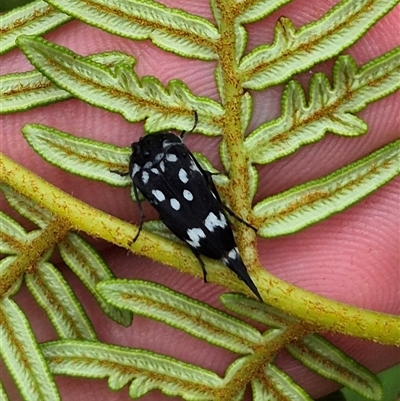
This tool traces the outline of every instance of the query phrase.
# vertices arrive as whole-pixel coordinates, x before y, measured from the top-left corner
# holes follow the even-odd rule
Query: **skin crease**
[[[271,240],[258,239],[262,264],[273,274],[293,284],[324,296],[361,307],[392,314],[399,314],[399,206],[400,180],[397,178],[351,208],[295,235]],[[131,201],[127,189],[119,189],[73,176],[47,163],[29,148],[20,131],[25,123],[41,123],[80,136],[128,147],[143,134],[142,124],[129,124],[121,116],[101,110],[74,99],[21,113],[1,117],[1,151],[45,179],[93,206],[123,219],[137,223],[139,219],[138,209]],[[364,156],[398,138],[400,95],[396,93],[365,108],[358,116],[368,123],[370,130],[364,137],[349,139],[328,134],[319,143],[304,147],[293,155],[266,166],[260,167],[260,187],[256,200],[329,173]],[[45,36],[49,40],[69,48],[82,55],[104,51],[119,50],[135,56],[137,60],[136,72],[140,75],[155,75],[165,84],[172,78],[182,79],[195,94],[218,99],[213,79],[214,63],[183,59],[160,50],[147,41],[135,42],[113,36],[75,21],[63,26]],[[61,262],[58,267],[71,284],[93,323],[100,340],[108,343],[147,349],[169,355],[203,367],[222,375],[237,356],[156,322],[138,316],[131,327],[123,328],[106,318],[79,281]],[[118,277],[138,278],[157,282],[215,306],[219,306],[218,297],[225,289],[139,257],[98,240],[91,240]],[[281,9],[268,18],[249,27],[249,48],[271,41],[276,20],[283,15],[292,19],[296,28],[317,19],[330,8],[329,2],[308,2],[299,0]],[[348,51],[360,66],[399,45],[396,24],[400,17],[400,7],[397,6]],[[398,349],[331,333],[328,338],[356,360],[375,372],[388,368],[400,360]],[[129,399],[127,387],[117,393],[108,390],[106,380],[91,380],[55,377],[63,400],[90,401],[100,399],[124,401]],[[317,398],[337,389],[337,385],[314,374],[286,355],[282,354],[277,359],[278,366],[283,369],[313,397]],[[15,298],[28,317],[39,341],[54,340],[56,336],[44,313],[32,300],[25,288]],[[262,123],[279,115],[281,86],[254,94],[254,113],[249,132]],[[192,151],[203,151],[215,165],[218,159],[215,140],[191,134],[185,142]],[[33,69],[17,48],[2,57],[2,74]],[[181,2],[186,10],[211,19],[207,2]],[[21,400],[3,366],[1,371],[10,400]],[[148,401],[177,400],[181,398],[165,396],[158,392],[152,392],[140,399]],[[326,72],[330,79],[332,61],[311,70]],[[297,77],[306,88],[311,74],[305,73]],[[147,218],[157,217],[148,205],[143,205]],[[10,209],[2,197],[2,209],[10,214]],[[167,5],[180,7],[179,2],[170,0]]]

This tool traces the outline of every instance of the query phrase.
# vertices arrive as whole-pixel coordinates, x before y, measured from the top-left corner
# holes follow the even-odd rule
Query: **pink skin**
[[[263,265],[273,274],[291,283],[324,296],[361,307],[392,314],[399,314],[399,200],[400,180],[396,179],[348,210],[292,236],[271,240],[259,239],[259,249]],[[127,147],[142,135],[142,124],[128,124],[122,117],[88,105],[78,100],[70,100],[46,107],[1,117],[2,142],[1,149],[7,155],[52,183],[95,207],[129,221],[138,222],[138,210],[129,197],[127,189],[118,189],[70,175],[48,164],[29,148],[19,131],[27,123],[42,123],[73,134]],[[399,92],[369,106],[358,115],[369,123],[370,130],[365,136],[355,139],[328,135],[320,142],[303,148],[295,154],[260,169],[260,187],[257,199],[282,191],[292,186],[327,174],[338,168],[358,159],[396,139],[399,132],[398,108],[400,97]],[[45,37],[82,55],[104,51],[119,50],[135,56],[139,60],[135,69],[139,75],[155,75],[165,83],[174,78],[180,78],[197,94],[219,100],[213,82],[213,63],[185,59],[163,52],[147,41],[139,43],[116,37],[78,22],[70,22]],[[156,322],[138,317],[130,328],[122,328],[105,317],[73,274],[60,263],[59,268],[70,282],[91,318],[101,341],[162,352],[212,370],[222,375],[235,356]],[[223,289],[144,258],[128,255],[127,251],[99,241],[93,242],[118,277],[139,278],[157,282],[216,306]],[[361,65],[399,45],[399,37],[396,33],[400,10],[398,5],[347,52]],[[306,22],[318,19],[329,7],[328,2],[309,3],[300,0],[274,13],[269,19],[250,25],[250,47],[271,40],[276,19],[283,15],[291,18],[297,28]],[[400,361],[398,349],[339,335],[330,335],[330,339],[355,359],[376,373]],[[126,388],[116,393],[108,391],[105,379],[93,381],[64,377],[56,377],[63,399],[86,400],[106,399],[123,401],[129,399]],[[277,363],[314,397],[319,397],[336,389],[336,385],[315,375],[285,355],[280,355]],[[29,318],[39,341],[55,339],[55,334],[44,313],[31,299],[25,289],[15,297]],[[279,116],[281,87],[275,87],[255,95],[255,109],[250,131],[262,122]],[[2,73],[31,70],[31,66],[18,49],[2,57]],[[203,151],[215,164],[218,159],[214,141],[201,136],[190,136],[186,142],[191,149]],[[183,1],[187,10],[210,18],[208,5]],[[145,401],[175,399],[153,392],[141,398]],[[19,395],[9,379],[7,388],[11,400],[20,400]],[[317,67],[331,76],[332,62]],[[304,85],[308,85],[310,73],[303,73],[298,78]],[[149,207],[145,206],[146,217],[156,217]],[[2,199],[2,210],[11,211]],[[168,5],[180,6],[171,0]]]

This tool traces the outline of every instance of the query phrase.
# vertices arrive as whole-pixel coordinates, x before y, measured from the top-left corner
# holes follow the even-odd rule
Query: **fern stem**
[[[221,37],[218,49],[224,92],[223,96],[225,113],[224,118],[224,138],[230,162],[229,177],[229,190],[225,195],[230,201],[231,206],[245,221],[251,221],[251,199],[249,162],[244,144],[244,139],[240,116],[242,112],[241,103],[243,96],[242,82],[238,67],[236,53],[236,45],[235,22],[236,14],[240,10],[235,8],[236,13],[232,13],[232,5],[223,1],[217,1],[221,12],[221,24],[220,29]],[[256,232],[241,224],[236,231],[236,239],[245,262],[251,272],[260,264],[256,247]]]
[[[44,254],[55,246],[68,234],[69,228],[68,223],[65,219],[57,218],[56,220],[47,225],[45,229],[41,231],[40,235],[29,242],[19,244],[18,248],[20,252],[13,262],[5,269],[0,274],[0,298],[4,297],[12,287],[20,278],[25,273],[29,273]]]

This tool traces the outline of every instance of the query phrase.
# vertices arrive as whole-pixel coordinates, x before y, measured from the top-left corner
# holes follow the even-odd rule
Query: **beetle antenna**
[[[196,110],[193,110],[194,116],[194,124],[190,131],[186,132],[188,131],[183,130],[180,135],[180,138],[183,140],[187,133],[190,133],[194,131],[197,126],[198,122],[198,114]]]

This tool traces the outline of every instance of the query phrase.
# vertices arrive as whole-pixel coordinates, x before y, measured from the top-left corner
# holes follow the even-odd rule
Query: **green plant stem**
[[[2,181],[21,194],[27,197],[42,207],[46,208],[62,221],[70,225],[70,229],[83,231],[92,236],[101,238],[107,241],[159,262],[172,266],[183,272],[202,277],[197,261],[186,246],[166,240],[147,232],[143,231],[136,242],[130,246],[131,240],[136,233],[137,227],[98,210],[68,195],[16,163],[3,154],[0,161]],[[361,309],[324,298],[291,285],[274,277],[259,266],[256,273],[255,281],[265,302],[286,312],[306,323],[310,324],[318,331],[333,331],[386,344],[400,345],[400,317]],[[207,262],[207,266],[212,267],[208,276],[210,281],[234,289],[249,293],[244,285],[231,273],[218,262]]]
[[[42,256],[50,249],[57,245],[69,231],[69,222],[63,219],[59,218],[48,224],[38,237],[26,243],[20,243],[18,247],[19,253],[15,260],[5,269],[0,274],[0,298],[2,298],[13,286],[20,276],[34,268]]]
[[[247,363],[233,375],[230,377],[229,384],[222,388],[220,393],[215,399],[219,401],[230,401],[236,396],[238,388],[244,388],[251,380],[262,372],[269,364],[273,363],[277,350],[283,349],[286,345],[302,336],[307,334],[307,330],[302,324],[292,324],[285,332],[284,334],[278,331],[271,331],[270,334],[265,337],[265,344],[269,344],[266,346],[259,346],[255,351],[253,355],[247,357]]]
[[[223,124],[224,130],[223,137],[227,147],[229,159],[235,162],[230,163],[229,178],[229,188],[224,197],[230,200],[230,204],[233,210],[240,211],[240,216],[246,221],[251,221],[251,204],[249,166],[249,162],[244,144],[243,132],[240,119],[241,112],[242,86],[241,78],[235,56],[236,50],[235,19],[240,9],[239,5],[233,13],[231,2],[218,1],[218,6],[221,12],[222,19],[220,29],[221,37],[218,55],[220,60],[224,91],[224,98],[225,120]],[[240,251],[250,272],[254,272],[256,266],[260,266],[256,244],[256,236],[255,232],[239,224],[236,231],[236,236]]]

